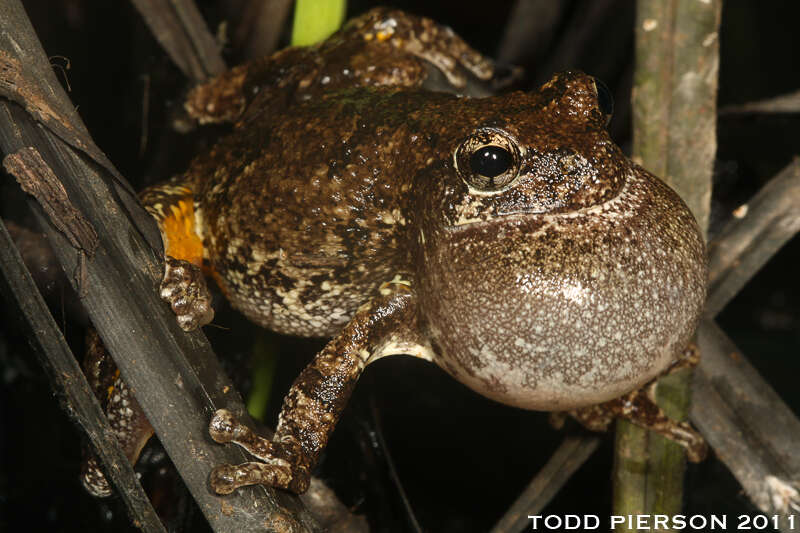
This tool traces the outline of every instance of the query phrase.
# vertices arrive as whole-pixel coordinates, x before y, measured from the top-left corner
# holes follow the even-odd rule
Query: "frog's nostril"
[[[489,145],[481,148],[475,151],[470,158],[470,167],[473,173],[484,176],[488,178],[493,178],[504,173],[509,170],[513,163],[513,156],[509,151],[499,146]]]

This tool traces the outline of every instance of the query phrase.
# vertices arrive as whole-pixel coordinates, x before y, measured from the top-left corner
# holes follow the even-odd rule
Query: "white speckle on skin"
[[[587,297],[588,289],[580,284],[580,281],[573,284],[565,283],[562,288],[563,296],[568,300],[570,300],[580,305],[584,302]]]

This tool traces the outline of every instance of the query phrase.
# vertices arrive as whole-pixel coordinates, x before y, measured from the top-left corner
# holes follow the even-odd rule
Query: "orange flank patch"
[[[194,215],[193,202],[190,198],[167,207],[168,212],[164,213],[165,217],[160,222],[161,229],[165,247],[165,254],[174,258],[187,261],[198,266],[202,266],[203,248],[202,241],[194,231]]]

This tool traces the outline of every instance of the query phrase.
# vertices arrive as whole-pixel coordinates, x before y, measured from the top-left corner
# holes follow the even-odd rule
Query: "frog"
[[[613,109],[609,92],[597,79],[578,71],[559,72],[537,90],[470,96],[470,84],[492,81],[499,68],[443,25],[393,9],[376,8],[352,20],[327,40],[312,47],[294,47],[233,69],[192,90],[185,107],[200,122],[230,122],[233,129],[212,148],[195,158],[184,173],[144,191],[140,198],[161,229],[166,260],[161,293],[187,331],[214,320],[204,271],[208,271],[232,306],[259,325],[286,335],[332,338],[299,375],[285,397],[273,438],[262,438],[225,409],[214,413],[208,429],[215,442],[239,444],[258,460],[238,465],[219,465],[209,475],[209,486],[220,495],[254,483],[302,493],[361,375],[372,362],[394,355],[409,355],[430,362],[483,397],[517,408],[570,413],[578,418],[602,405],[617,405],[615,413],[652,426],[699,456],[703,441],[686,422],[671,421],[638,390],[680,362],[704,307],[707,268],[703,235],[687,206],[664,182],[630,160],[612,140],[606,128]]]

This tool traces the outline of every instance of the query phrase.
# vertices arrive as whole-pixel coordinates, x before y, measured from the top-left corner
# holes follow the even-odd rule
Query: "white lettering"
[[[719,516],[715,515],[711,515],[711,529],[718,529],[727,530],[727,519],[726,515]]]
[[[702,515],[692,515],[689,519],[689,524],[692,529],[699,530],[705,530],[707,525],[707,519]]]
[[[545,526],[549,529],[560,529],[562,524],[561,518],[557,515],[548,515],[544,521]]]
[[[661,529],[665,530],[670,529],[669,525],[669,516],[667,515],[658,514],[654,516],[653,530],[654,529],[658,530]]]
[[[678,531],[688,529],[695,531],[727,530],[727,515],[697,515],[637,514],[635,515],[610,515],[609,519],[611,530],[618,526],[622,526],[632,530],[647,531],[655,530],[660,531],[671,530]],[[532,521],[532,530],[587,531],[600,529],[601,517],[593,514],[580,515],[576,514],[554,515],[528,515],[528,519]],[[765,524],[769,524],[769,517],[765,517],[752,521],[754,529],[765,529]],[[739,517],[745,517],[749,519],[745,514]]]

